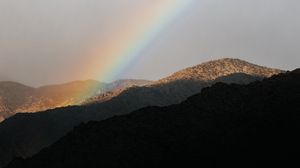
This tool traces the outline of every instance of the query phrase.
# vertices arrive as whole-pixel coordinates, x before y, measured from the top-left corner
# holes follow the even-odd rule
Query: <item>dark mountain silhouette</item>
[[[102,83],[97,81],[91,80],[85,81],[77,81],[64,84],[56,85],[44,86],[39,88],[35,88],[29,87],[19,83],[13,82],[0,82],[0,121],[13,115],[18,112],[33,112],[42,111],[59,107],[63,107],[73,105],[78,105],[84,102],[88,99],[102,93],[108,92],[116,92],[132,86],[141,86],[152,83],[150,81],[142,80],[122,80],[111,83]],[[96,92],[84,92],[90,88],[95,88]],[[83,91],[85,94],[83,95]]]
[[[85,106],[79,106],[55,109],[33,114],[18,114],[6,120],[0,124],[0,139],[0,145],[2,145],[2,150],[0,150],[0,164],[5,165],[13,156],[27,158],[38,152],[45,147],[49,146],[70,131],[78,124],[92,120],[103,120],[118,115],[126,114],[138,109],[149,106],[164,106],[179,103],[190,96],[200,92],[205,87],[211,86],[213,84],[220,81],[227,83],[247,83],[261,79],[282,72],[282,71],[254,65],[241,60],[233,59],[223,59],[202,64],[191,69],[200,69],[196,76],[194,71],[182,71],[178,74],[184,74],[187,76],[177,75],[172,75],[171,80],[166,80],[167,78],[143,87],[133,87],[126,89],[116,96],[104,102],[97,100]],[[207,79],[212,72],[208,69],[214,67],[217,72],[212,81]],[[242,66],[238,66],[239,61]],[[199,73],[202,69],[204,73]]]
[[[123,116],[116,117],[100,122],[90,122],[77,127],[53,145],[43,150],[32,158],[24,160],[20,159],[13,162],[6,168],[29,168],[86,167],[159,167],[195,163],[199,166],[207,167],[224,166],[235,163],[240,167],[251,167],[256,163],[260,165],[265,162],[269,166],[273,163],[299,156],[300,149],[298,132],[300,128],[300,69],[285,74],[281,74],[265,80],[247,85],[228,84],[218,83],[189,98],[181,104],[164,107],[148,107]]]

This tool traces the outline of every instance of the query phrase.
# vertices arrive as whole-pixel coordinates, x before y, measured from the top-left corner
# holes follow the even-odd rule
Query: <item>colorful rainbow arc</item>
[[[94,78],[103,81],[111,81],[115,79],[121,75],[131,64],[137,57],[141,56],[141,52],[147,48],[159,35],[162,31],[166,29],[178,16],[190,6],[194,0],[161,0],[156,2],[157,4],[154,9],[142,11],[141,16],[141,21],[137,23],[133,26],[127,29],[127,31],[123,32],[113,39],[107,47],[96,53],[94,57],[97,57],[90,64],[92,68],[91,69],[94,73],[99,72],[94,75]],[[95,88],[92,87],[77,96],[81,97],[85,97],[91,93],[96,92]],[[94,62],[98,60],[103,63],[100,65]],[[101,60],[97,59],[101,55]]]

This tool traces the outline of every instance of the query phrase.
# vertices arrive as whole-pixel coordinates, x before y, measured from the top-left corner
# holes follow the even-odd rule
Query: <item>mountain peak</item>
[[[163,79],[158,82],[163,83],[178,80],[198,80],[207,81],[214,80],[220,77],[230,75],[236,73],[242,73],[255,76],[265,77],[269,77],[276,74],[284,72],[284,71],[277,69],[269,68],[262,66],[256,65],[240,59],[232,58],[225,58],[221,59],[205,62],[201,64],[191,67],[175,73],[169,77]]]

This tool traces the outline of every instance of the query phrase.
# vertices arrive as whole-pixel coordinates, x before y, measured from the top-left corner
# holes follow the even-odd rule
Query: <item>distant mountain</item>
[[[5,165],[13,156],[24,157],[29,157],[55,142],[80,123],[92,120],[103,120],[118,115],[126,114],[138,109],[149,106],[164,106],[179,103],[183,101],[190,96],[200,92],[204,88],[212,85],[217,82],[232,83],[240,83],[244,84],[277,74],[284,71],[254,65],[241,60],[233,59],[223,59],[205,63],[190,69],[205,69],[209,68],[208,64],[217,69],[213,78],[204,77],[215,72],[196,73],[196,75],[188,69],[175,74],[170,77],[163,79],[152,84],[141,87],[131,87],[123,91],[116,96],[105,101],[101,98],[85,106],[77,106],[57,109],[31,114],[18,114],[6,120],[0,124],[0,135],[6,135],[0,137],[0,145],[3,145],[0,151],[0,164]],[[250,69],[248,72],[244,69]],[[186,74],[184,75],[177,75],[179,74]]]
[[[34,90],[34,88],[29,87],[19,83],[13,82],[0,82],[0,121],[12,115],[16,109],[17,110],[20,107],[24,105],[24,103],[28,97],[30,97],[31,94]]]
[[[225,58],[222,59],[206,62],[193,67],[187,68],[183,70],[177,72],[168,77],[162,79],[151,84],[146,85],[146,89],[138,87],[134,88],[130,88],[130,92],[135,92],[132,90],[141,90],[142,93],[144,89],[145,90],[152,90],[154,92],[160,92],[160,94],[168,94],[175,93],[172,96],[178,96],[178,100],[171,103],[178,103],[182,101],[186,98],[196,93],[203,88],[211,85],[217,82],[246,84],[251,82],[265,78],[284,72],[284,71],[277,69],[269,68],[257,65],[238,59]],[[100,103],[104,102],[101,100],[106,99],[111,97],[111,95],[115,95],[115,93],[104,93],[106,94],[100,95]],[[172,99],[167,95],[163,95],[167,98],[166,102],[158,105],[168,105]],[[97,103],[97,98],[93,101],[87,104]],[[125,92],[121,94],[123,94],[127,94],[127,90],[125,88]],[[148,95],[140,95],[141,98]],[[116,94],[118,95],[121,93],[120,92]],[[137,94],[136,92],[133,94]]]
[[[118,90],[122,90],[128,87],[135,86],[142,86],[151,83],[150,81],[140,80],[122,80],[111,83],[102,83],[97,81],[91,80],[85,81],[77,81],[64,84],[56,85],[44,86],[39,88],[35,88],[29,87],[19,83],[13,82],[0,82],[0,121],[13,115],[18,112],[31,112],[44,111],[44,110],[73,105],[78,105],[84,102],[90,98],[106,92],[115,92]],[[95,88],[96,92],[86,92],[91,88]]]
[[[290,164],[290,157],[298,158],[300,147],[299,143],[300,139],[297,133],[300,128],[300,108],[299,104],[300,96],[300,69],[295,71],[272,77],[261,82],[257,82],[247,85],[226,84],[218,83],[210,88],[203,90],[201,94],[194,95],[181,104],[164,107],[150,107],[142,109],[128,115],[113,118],[100,122],[90,122],[77,127],[53,145],[43,150],[32,158],[25,160],[16,160],[6,168],[33,168],[80,167],[158,167],[195,164],[205,167],[221,167],[228,166],[251,167],[262,166],[264,162],[266,167],[280,163]]]
[[[35,88],[29,87],[19,83],[13,82],[0,82],[0,104],[5,108],[1,108],[0,115],[1,117],[6,118],[11,116],[18,112],[33,112],[60,107],[77,104],[81,101],[83,101],[84,97],[79,97],[78,94],[88,88],[93,86],[101,88],[104,84],[100,83],[96,81],[79,81],[75,82],[59,85],[47,86],[39,88]]]
[[[274,69],[256,65],[239,59],[223,58],[225,59],[222,59],[211,61],[206,62],[193,67],[187,68],[183,70],[177,72],[170,76],[160,80],[159,83],[168,83],[173,81],[182,80],[192,80],[211,81],[223,76],[227,76],[232,74],[239,73],[262,77],[269,77],[275,74],[281,73],[283,71],[276,69]]]

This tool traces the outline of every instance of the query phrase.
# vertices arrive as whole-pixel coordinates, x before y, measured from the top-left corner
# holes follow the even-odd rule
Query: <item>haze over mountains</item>
[[[97,97],[88,102],[87,105],[62,108],[31,114],[18,114],[6,120],[0,124],[0,139],[0,162],[2,166],[8,163],[14,156],[26,158],[35,154],[45,147],[52,144],[74,128],[78,124],[92,120],[103,120],[118,115],[127,114],[138,109],[149,106],[164,106],[179,103],[183,101],[190,96],[200,92],[204,88],[212,85],[217,82],[247,84],[282,72],[284,71],[255,65],[238,59],[222,59],[204,63],[178,72],[168,77],[146,86],[142,87],[131,87],[115,95],[103,102],[103,97]]]
[[[117,81],[110,83],[102,83],[94,80],[78,81],[57,85],[43,86],[39,88],[35,88],[31,87],[15,82],[0,82],[0,122],[5,119],[13,115],[18,112],[31,112],[44,111],[44,110],[73,105],[78,105],[82,103],[88,99],[100,94],[110,91],[111,92],[118,92],[128,87],[137,86],[141,86],[152,83],[150,81],[142,80],[131,80],[123,80]],[[90,88],[95,88],[95,92],[85,92]]]
[[[0,75],[0,82],[3,81],[10,81],[11,79],[1,74]]]
[[[189,98],[181,104],[164,107],[147,107],[128,115],[116,117],[101,122],[90,122],[77,127],[57,142],[33,157],[25,160],[16,160],[6,168],[29,168],[86,167],[157,167],[181,165],[187,166],[194,163],[198,166],[209,167],[234,166],[245,167],[262,166],[262,162],[268,166],[281,164],[290,165],[290,157],[298,158],[300,149],[298,132],[300,128],[299,102],[300,96],[300,69],[294,71],[274,76],[261,82],[254,82],[248,85],[226,84],[220,83],[205,89],[200,93]]]

